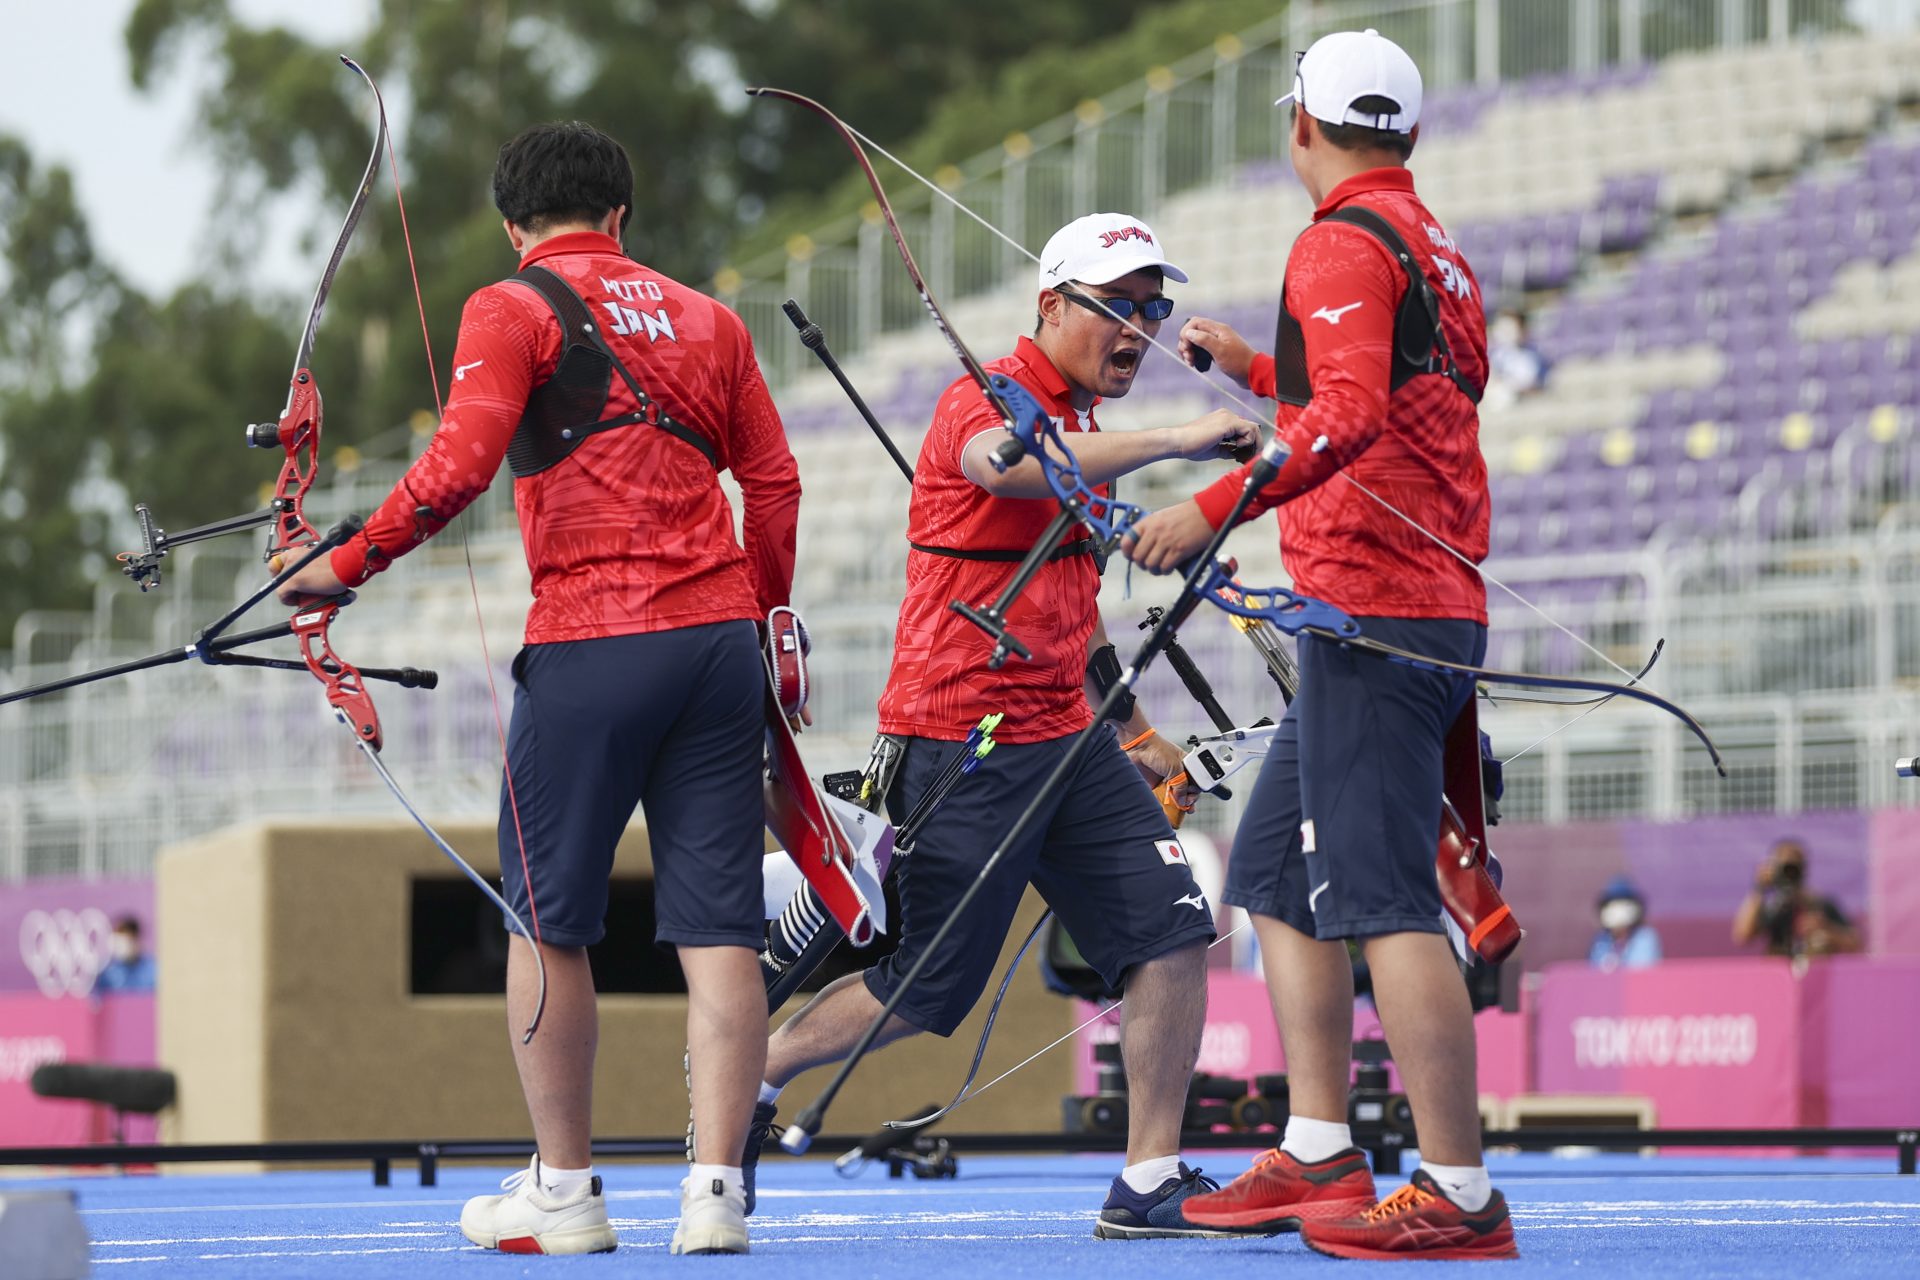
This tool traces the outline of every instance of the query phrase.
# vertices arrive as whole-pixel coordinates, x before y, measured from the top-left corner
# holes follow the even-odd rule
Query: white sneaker
[[[747,1253],[749,1249],[745,1221],[745,1203],[743,1190],[727,1187],[720,1178],[697,1184],[691,1176],[682,1181],[681,1217],[671,1241],[670,1254]]]
[[[473,1197],[464,1205],[460,1225],[465,1237],[480,1247],[521,1254],[577,1254],[613,1251],[618,1238],[610,1226],[599,1176],[565,1197],[557,1197],[542,1189],[537,1174],[539,1163],[537,1154],[530,1168],[513,1173],[501,1183],[504,1194]]]

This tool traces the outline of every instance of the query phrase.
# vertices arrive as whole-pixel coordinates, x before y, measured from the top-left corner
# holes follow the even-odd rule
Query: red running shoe
[[[1249,1170],[1220,1191],[1187,1199],[1182,1211],[1190,1221],[1211,1226],[1297,1231],[1306,1222],[1353,1218],[1374,1205],[1378,1197],[1366,1158],[1360,1150],[1351,1148],[1323,1161],[1307,1164],[1276,1148],[1261,1154]]]
[[[1497,1189],[1484,1210],[1470,1215],[1452,1202],[1424,1170],[1416,1170],[1408,1184],[1363,1214],[1340,1221],[1312,1221],[1302,1228],[1302,1242],[1319,1253],[1341,1258],[1386,1260],[1407,1259],[1447,1260],[1514,1259],[1519,1257],[1505,1200]]]

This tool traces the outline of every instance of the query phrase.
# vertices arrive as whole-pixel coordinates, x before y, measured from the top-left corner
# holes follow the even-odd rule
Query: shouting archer
[[[808,1068],[844,1059],[922,955],[952,906],[977,878],[1009,816],[1028,805],[1120,670],[1096,609],[1100,575],[1091,539],[1070,534],[1047,553],[989,634],[949,604],[991,598],[1056,521],[1058,507],[1035,458],[999,470],[995,450],[1009,439],[1002,412],[967,375],[942,394],[913,472],[907,577],[890,676],[879,706],[880,729],[902,747],[886,798],[895,819],[910,811],[960,753],[984,712],[1005,711],[996,749],[923,827],[899,872],[899,949],[875,967],[832,984],[773,1035],[755,1133],[772,1124],[779,1089]],[[1178,1158],[1181,1121],[1205,1012],[1204,948],[1214,936],[1213,918],[1148,782],[1180,772],[1181,750],[1151,729],[1137,705],[1116,718],[1121,730],[1090,754],[1031,833],[998,864],[948,941],[904,993],[878,1044],[921,1032],[950,1036],[979,999],[1028,882],[1036,886],[1108,985],[1126,990],[1122,1045],[1132,1098],[1128,1161],[1096,1229],[1102,1237],[1215,1235],[1184,1220],[1179,1203],[1207,1185]],[[1080,218],[1053,235],[1042,256],[1035,335],[985,370],[1015,379],[1071,434],[1085,480],[1096,487],[1163,458],[1219,459],[1258,444],[1255,425],[1220,411],[1174,428],[1100,433],[1092,413],[1100,399],[1128,393],[1151,335],[1173,310],[1162,284],[1187,281],[1139,219],[1109,212]],[[1024,659],[1002,671],[1006,633],[1018,631]]]

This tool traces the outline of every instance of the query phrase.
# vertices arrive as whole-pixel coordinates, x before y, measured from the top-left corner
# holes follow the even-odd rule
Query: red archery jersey
[[[923,551],[920,547],[1023,553],[1039,538],[1059,508],[1055,500],[993,497],[962,473],[960,456],[968,443],[983,433],[1005,434],[1002,419],[970,377],[953,382],[940,398],[916,465],[909,514],[906,594],[900,609],[892,668],[878,708],[881,732],[947,740],[963,739],[984,714],[1006,713],[995,739],[1011,743],[1045,741],[1077,732],[1092,720],[1084,689],[1088,645],[1097,617],[1099,574],[1091,554],[1071,555],[1044,565],[1007,612],[1007,627],[1033,651],[1031,661],[1013,655],[998,672],[987,668],[994,641],[948,607],[955,599],[983,607],[995,598],[1018,567],[1014,561],[969,560]],[[984,366],[988,373],[1005,373],[1026,388],[1065,432],[1099,430],[1091,415],[1080,417],[1068,403],[1069,384],[1036,344],[1022,336],[1014,354]],[[1076,528],[1063,542],[1085,536]]]
[[[763,618],[771,607],[789,602],[800,491],[797,468],[741,319],[725,306],[626,257],[612,237],[586,231],[555,236],[528,252],[521,266],[539,264],[561,276],[602,321],[601,334],[663,412],[710,441],[723,467],[732,470],[744,497],[744,551],[712,463],[690,444],[644,422],[593,434],[562,462],[515,482],[515,500],[534,592],[524,640],[534,644],[667,630],[730,620]],[[332,554],[332,568],[348,585],[357,585],[434,534],[491,485],[534,389],[553,375],[563,349],[559,322],[545,300],[527,285],[503,281],[474,293],[463,310],[445,419],[430,444],[358,535]],[[603,419],[635,411],[635,397],[616,372]]]
[[[1276,422],[1293,453],[1277,481],[1248,505],[1247,520],[1279,504],[1283,559],[1297,590],[1358,615],[1487,621],[1485,587],[1478,572],[1351,483],[1326,483],[1340,470],[1478,565],[1488,552],[1490,503],[1476,407],[1445,375],[1419,375],[1389,395],[1394,318],[1409,284],[1403,268],[1378,239],[1355,225],[1319,221],[1349,202],[1381,213],[1407,242],[1440,300],[1442,332],[1459,368],[1476,386],[1486,385],[1486,321],[1476,279],[1454,243],[1416,194],[1408,170],[1389,167],[1356,174],[1331,191],[1289,253],[1284,303],[1303,328],[1312,399],[1305,408],[1281,404]],[[1204,515],[1217,528],[1246,480],[1242,467],[1194,496]],[[1276,390],[1273,358],[1259,356],[1249,378],[1254,392],[1271,398]]]

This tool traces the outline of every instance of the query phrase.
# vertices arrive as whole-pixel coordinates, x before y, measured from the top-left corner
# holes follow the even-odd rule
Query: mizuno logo
[[[1175,899],[1173,905],[1189,905],[1202,912],[1207,911],[1206,902],[1203,893],[1196,891],[1195,893]]]
[[[1337,309],[1324,306],[1312,314],[1309,318],[1323,319],[1332,325],[1338,325],[1343,315],[1363,305],[1363,301],[1359,301]]]
[[[455,381],[463,381],[466,371],[479,367],[484,364],[484,360],[480,360],[464,365],[459,365],[455,367],[453,376]]]
[[[1310,912],[1317,911],[1317,900],[1320,895],[1326,891],[1330,884],[1330,882],[1323,882],[1311,892],[1309,899],[1309,908]]]

